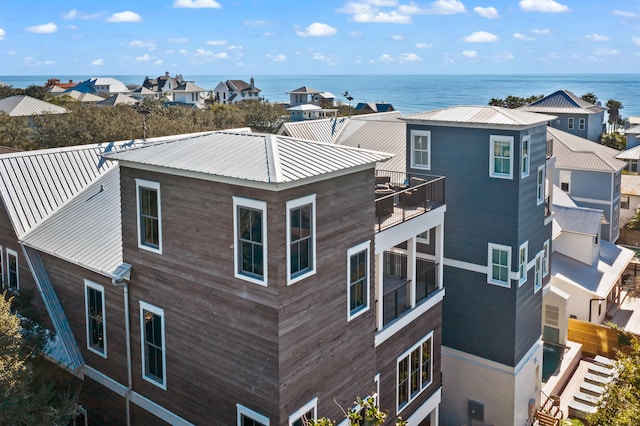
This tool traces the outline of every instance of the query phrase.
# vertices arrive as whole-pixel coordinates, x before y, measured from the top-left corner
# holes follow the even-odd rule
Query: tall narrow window
[[[416,130],[411,130],[411,168],[430,170],[430,151],[431,133],[430,131]]]
[[[585,128],[585,118],[579,118],[579,130],[584,130]]]
[[[412,401],[425,389],[432,383],[433,365],[432,356],[433,348],[433,344],[432,340],[433,332],[431,332],[397,359],[397,412],[399,412]]]
[[[513,144],[514,137],[498,135],[491,135],[490,140],[490,165],[489,176],[499,178],[512,179],[513,175],[513,164],[512,160]]]
[[[241,405],[242,404],[237,404],[237,426],[269,426],[270,422],[269,418],[255,411]]]
[[[315,273],[315,229],[316,225],[315,214],[315,202],[316,194],[287,202],[287,254],[288,272],[287,276],[289,285],[294,283]]]
[[[539,291],[542,287],[542,254],[538,254],[536,257],[535,262],[534,285],[534,292],[535,292]]]
[[[574,127],[574,118],[568,118],[568,129],[573,129]]]
[[[96,353],[105,358],[107,357],[105,315],[105,301],[104,286],[86,280],[84,281],[85,291],[86,325],[87,343],[87,348],[91,351]]]
[[[294,413],[289,417],[289,426],[303,426],[307,424],[309,420],[317,420],[317,398],[314,398]]]
[[[17,252],[10,249],[6,249],[7,259],[7,287],[14,290],[19,290],[19,280],[18,257]]]
[[[511,262],[510,258],[511,256],[511,247],[489,243],[489,248],[488,252],[489,258],[489,270],[488,281],[489,283],[509,287],[510,285],[509,274]]]
[[[166,368],[164,310],[144,302],[140,301],[140,311],[141,343],[142,359],[143,365],[142,374],[144,379],[166,390]]]
[[[234,226],[236,238],[234,247],[235,257],[235,276],[241,279],[267,286],[267,231],[266,202],[237,197],[233,197],[234,213]]]
[[[524,136],[521,141],[521,177],[523,178],[529,176],[530,162],[529,147],[529,143],[530,139],[529,136]]]
[[[536,193],[537,205],[542,204],[545,200],[545,165],[538,166],[537,173]]]
[[[543,261],[542,263],[543,277],[547,276],[549,272],[549,256],[550,244],[549,240],[546,240],[543,245]]]
[[[157,182],[148,181],[136,178],[137,198],[138,224],[138,247],[158,253],[162,252],[161,206],[160,189],[160,184]]]
[[[570,193],[571,191],[571,171],[561,170],[560,169],[559,174],[560,187],[562,191]]]
[[[368,241],[348,250],[347,254],[348,260],[347,271],[348,269],[348,319],[350,320],[354,318],[367,310],[369,306],[369,248],[370,244]]]
[[[525,283],[527,279],[527,268],[528,246],[528,242],[524,242],[519,249],[519,284],[521,285]]]

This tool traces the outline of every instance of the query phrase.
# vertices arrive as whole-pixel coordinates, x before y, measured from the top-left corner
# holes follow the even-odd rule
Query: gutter
[[[132,360],[130,342],[130,324],[129,301],[129,288],[128,283],[124,280],[130,280],[130,275],[131,265],[124,263],[117,268],[112,277],[112,283],[114,286],[123,288],[123,297],[125,328],[125,337],[127,361],[127,386],[125,394],[125,405],[126,425],[131,426],[130,403],[132,388]]]

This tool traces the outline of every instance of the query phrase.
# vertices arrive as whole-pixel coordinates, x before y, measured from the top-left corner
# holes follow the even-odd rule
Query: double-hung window
[[[514,138],[510,136],[498,135],[491,135],[490,140],[490,163],[489,176],[497,178],[512,179],[513,175],[513,144]]]
[[[397,359],[397,411],[398,413],[421,393],[425,389],[432,383],[433,369],[433,362],[432,358],[433,348],[433,332],[431,332]]]
[[[103,286],[87,280],[84,281],[85,293],[86,327],[87,348],[91,351],[107,359],[106,333],[105,304],[105,295]]]
[[[270,422],[269,418],[263,415],[240,404],[236,404],[237,410],[237,426],[269,426]]]
[[[347,255],[348,261],[347,270],[348,290],[347,288],[348,298],[348,320],[352,319],[369,309],[369,254],[370,242],[368,241],[348,250]]]
[[[267,231],[266,202],[238,197],[233,197],[235,241],[234,249],[235,277],[265,286],[267,285]]]
[[[309,423],[307,422],[313,419],[313,421],[317,420],[317,398],[314,398],[294,413],[289,417],[289,426],[303,426]]]
[[[536,256],[535,261],[534,286],[534,292],[535,292],[539,291],[542,287],[542,263],[543,265],[542,257],[542,253],[540,253]]]
[[[422,130],[411,130],[411,168],[430,170],[430,157],[431,151],[430,147],[431,143],[431,132]]]
[[[141,372],[144,379],[166,390],[166,361],[165,338],[164,310],[144,302],[140,301],[141,350],[143,367]]]
[[[519,284],[521,285],[525,283],[527,279],[527,269],[528,247],[528,242],[525,242],[520,246],[519,251]]]
[[[549,240],[546,240],[543,245],[543,254],[542,269],[543,273],[542,276],[545,277],[548,275],[549,271],[549,256],[550,244]]]
[[[6,283],[7,287],[15,291],[19,290],[19,277],[18,260],[18,256],[17,252],[10,249],[6,249],[6,256],[7,260],[6,264],[7,272],[7,279]]]
[[[290,285],[315,273],[316,267],[315,263],[316,259],[315,251],[316,239],[316,194],[304,197],[295,200],[287,201],[286,205],[287,219],[287,230],[286,234],[287,244],[287,284]]]
[[[521,178],[529,176],[530,162],[529,148],[530,146],[530,136],[524,136],[521,141],[521,162],[520,166],[521,172]]]
[[[510,278],[509,278],[511,266],[511,247],[507,246],[489,243],[488,248],[488,262],[489,266],[488,277],[488,283],[509,287],[510,287]]]
[[[545,178],[546,180],[545,171],[545,164],[538,167],[537,171],[536,194],[537,205],[544,203],[545,199]]]
[[[568,129],[573,129],[574,127],[574,118],[568,118]]]
[[[584,130],[585,128],[585,118],[579,118],[579,130]]]
[[[141,179],[136,179],[137,203],[138,237],[138,247],[144,249],[158,253],[162,253],[162,241],[161,208],[160,183]]]

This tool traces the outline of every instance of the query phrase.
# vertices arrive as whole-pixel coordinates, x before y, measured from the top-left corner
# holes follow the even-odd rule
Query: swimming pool
[[[562,360],[564,352],[564,347],[557,345],[545,342],[543,345],[543,356],[542,377],[542,381],[546,383],[553,374],[560,364]]]

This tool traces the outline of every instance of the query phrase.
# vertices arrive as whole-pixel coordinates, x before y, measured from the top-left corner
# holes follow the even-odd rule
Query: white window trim
[[[291,285],[308,277],[315,274],[317,265],[316,264],[317,257],[316,248],[316,194],[312,194],[307,196],[286,202],[286,235],[287,273],[287,285]],[[311,204],[312,216],[311,226],[312,240],[311,244],[312,256],[312,266],[309,271],[294,277],[291,276],[291,238],[290,225],[291,219],[290,210],[307,204]]]
[[[531,157],[530,148],[530,136],[528,135],[521,139],[520,155],[521,161],[520,160],[521,174],[521,178],[529,177],[530,173],[530,155]],[[524,148],[526,142],[527,150],[526,149],[527,154],[525,158],[524,154]],[[526,164],[526,172],[524,169]]]
[[[164,310],[148,303],[140,301],[140,330],[141,352],[142,368],[141,373],[144,380],[157,386],[164,390],[167,388],[166,366],[165,321]],[[145,375],[146,368],[145,353],[145,342],[144,335],[145,331],[143,309],[161,317],[162,351],[163,373],[163,379],[161,383],[152,378]]]
[[[243,415],[263,424],[266,426],[270,426],[270,419],[267,417],[238,403],[236,404],[237,410],[237,426],[241,426],[242,415]]]
[[[536,177],[537,181],[536,182],[536,193],[537,205],[541,205],[545,202],[546,192],[546,169],[545,165],[538,166]],[[540,193],[541,196],[538,196],[538,188],[541,188]],[[540,171],[542,171],[541,182],[539,178],[540,174]]]
[[[370,241],[367,241],[347,250],[347,319],[350,321],[359,316],[370,309]],[[365,304],[354,312],[351,312],[350,306],[351,290],[351,284],[350,280],[351,276],[351,263],[350,261],[352,256],[361,252],[366,251],[366,271],[365,288],[366,292],[365,299]]]
[[[233,196],[233,215],[234,237],[234,277],[263,286],[268,286],[268,269],[267,232],[267,203],[262,201]],[[244,207],[262,211],[262,230],[263,252],[263,275],[262,279],[252,276],[240,272],[239,254],[239,230],[238,207]]]
[[[19,291],[20,287],[19,260],[18,253],[12,249],[6,248],[6,264],[4,265],[6,276],[6,287],[10,289],[10,266],[9,257],[14,256],[16,260],[16,284],[15,291]]]
[[[488,250],[487,279],[487,283],[497,285],[502,287],[511,288],[511,264],[512,250],[511,246],[507,246],[493,243],[488,243]],[[493,264],[492,259],[492,253],[494,249],[503,251],[507,251],[507,282],[499,281],[492,278],[492,268]]]
[[[137,244],[139,248],[156,253],[162,254],[162,227],[161,196],[160,184],[159,182],[136,178],[136,203],[137,225]],[[141,215],[140,204],[140,188],[149,188],[157,191],[158,215],[158,248],[151,247],[142,243]]]
[[[520,245],[518,253],[518,263],[519,285],[521,286],[526,283],[527,279],[528,266],[528,241]],[[521,274],[522,265],[521,254],[522,250],[524,250],[524,274]]]
[[[306,413],[313,410],[313,421],[317,420],[317,402],[319,398],[315,397],[307,403],[292,414],[289,418],[289,426],[293,426],[293,423],[298,420]]]
[[[543,277],[545,277],[550,273],[549,269],[550,263],[549,265],[550,251],[550,242],[551,241],[547,240],[543,243]],[[546,257],[545,255],[546,252]]]
[[[579,130],[585,130],[586,125],[585,118],[579,118]]]
[[[431,158],[431,131],[421,130],[411,130],[411,168],[426,170],[430,170]],[[415,136],[427,136],[428,165],[420,164],[416,164],[415,157]]]
[[[568,187],[568,189],[565,193],[571,194],[571,171],[565,170],[560,170],[559,173],[559,180],[561,191],[562,189],[562,183],[566,183]]]
[[[395,382],[396,404],[396,413],[398,414],[418,398],[419,395],[433,383],[433,374],[434,354],[433,349],[434,345],[433,336],[434,332],[432,331],[425,336],[399,356],[396,360],[396,378]],[[431,338],[431,346],[430,351],[431,355],[430,364],[430,372],[429,376],[430,380],[426,385],[423,384],[415,395],[411,396],[409,392],[407,403],[402,407],[399,406],[399,377],[400,373],[399,371],[400,361],[408,356],[413,351],[417,348],[422,346],[423,343]],[[409,375],[412,373],[409,370]],[[409,363],[409,368],[411,367]]]
[[[88,350],[106,359],[107,357],[107,344],[106,321],[106,310],[104,286],[85,279],[84,282],[85,304],[86,335],[86,345]],[[102,301],[102,328],[104,353],[90,345],[90,321],[89,306],[88,289],[90,288],[100,292]]]
[[[569,117],[568,120],[568,129],[574,129],[574,119],[573,117]]]
[[[416,241],[420,243],[426,244],[430,244],[430,231],[432,230],[428,230],[420,234],[416,235]],[[426,238],[420,237],[421,234],[423,234],[426,233]]]
[[[536,293],[542,288],[543,274],[542,264],[543,260],[543,253],[542,251],[537,254],[535,258],[534,275],[534,293]]]
[[[490,135],[490,141],[489,164],[489,176],[494,178],[507,179],[513,179],[514,156],[513,153],[514,139],[512,136],[500,135]],[[509,153],[509,157],[510,163],[509,172],[508,174],[494,173],[495,158],[494,154],[495,150],[495,142],[506,142],[510,144]]]

